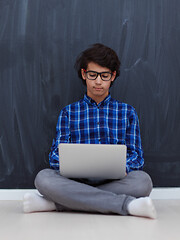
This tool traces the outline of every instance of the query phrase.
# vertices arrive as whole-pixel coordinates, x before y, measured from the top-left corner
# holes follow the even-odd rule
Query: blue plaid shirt
[[[58,170],[59,168],[59,162],[58,147],[59,143],[74,143],[97,144],[125,144],[127,147],[127,158],[126,169],[127,173],[134,170],[138,170],[142,169],[144,163],[139,126],[138,116],[134,108],[127,104],[115,100],[109,95],[100,103],[97,106],[96,102],[85,94],[83,99],[79,101],[69,105],[62,109],[59,116],[56,128],[56,137],[53,142],[49,156],[49,159],[51,168]]]

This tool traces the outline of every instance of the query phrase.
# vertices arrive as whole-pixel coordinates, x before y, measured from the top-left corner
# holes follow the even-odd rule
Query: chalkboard
[[[66,105],[80,99],[86,90],[83,86],[74,69],[74,62],[79,53],[94,43],[102,43],[114,49],[117,53],[121,61],[121,73],[111,90],[112,97],[130,104],[135,107],[139,116],[143,148],[145,159],[145,169],[151,176],[155,186],[180,186],[180,47],[180,1],[172,0],[72,0],[0,0],[0,7],[0,152],[0,188],[34,188],[34,178],[38,171],[49,166],[48,155],[55,132],[55,127],[60,110]]]

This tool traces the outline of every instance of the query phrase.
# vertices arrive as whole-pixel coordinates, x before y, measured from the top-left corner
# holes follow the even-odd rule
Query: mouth
[[[95,90],[97,91],[101,91],[103,88],[94,87]]]

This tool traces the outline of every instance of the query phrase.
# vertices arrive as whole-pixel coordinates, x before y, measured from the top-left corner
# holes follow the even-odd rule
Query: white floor
[[[0,200],[0,235],[2,240],[9,240],[13,239],[24,240],[49,240],[53,239],[74,240],[78,239],[79,240],[118,240],[122,239],[141,240],[180,240],[180,200],[174,196],[173,199],[158,199],[157,194],[152,197],[157,211],[158,219],[154,220],[144,218],[128,216],[94,214],[80,213],[60,213],[56,212],[24,214],[22,210],[22,200]],[[2,193],[0,190],[1,197],[2,199]]]

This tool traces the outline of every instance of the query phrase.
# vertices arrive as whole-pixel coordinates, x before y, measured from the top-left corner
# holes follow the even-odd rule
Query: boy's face
[[[109,91],[109,89],[112,81],[114,81],[116,74],[116,72],[111,72],[111,70],[105,67],[103,67],[93,62],[90,62],[87,67],[86,71],[83,70],[85,69],[81,69],[82,78],[86,81],[87,91],[87,95],[93,99],[97,104],[104,100],[107,95],[108,97]],[[106,72],[113,73],[111,79],[108,81],[104,81],[102,80],[100,75],[94,80],[92,80],[88,79],[86,72],[88,72],[89,71],[94,71],[99,73],[104,72]]]

